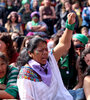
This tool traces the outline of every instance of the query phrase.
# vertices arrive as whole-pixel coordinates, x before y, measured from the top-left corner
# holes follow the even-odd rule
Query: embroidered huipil
[[[19,91],[20,100],[73,100],[73,97],[69,94],[68,90],[64,87],[61,76],[60,72],[58,68],[57,63],[53,55],[53,54],[50,53],[49,56],[49,62],[51,69],[51,74],[52,74],[50,86],[49,86],[42,81],[33,81],[27,78],[26,79],[24,78],[19,79],[21,78],[19,78],[17,79],[17,83]]]

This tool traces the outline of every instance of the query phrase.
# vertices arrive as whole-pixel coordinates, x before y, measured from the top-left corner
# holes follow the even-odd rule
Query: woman
[[[24,49],[22,48],[26,48],[29,42],[29,40],[34,36],[25,36],[22,42],[22,44],[20,50],[20,51]]]
[[[80,66],[82,67],[80,67],[82,72],[84,76],[83,86],[86,99],[86,100],[90,100],[90,47],[86,48],[85,48],[81,55],[80,60]]]
[[[32,4],[29,6],[32,6],[32,9],[31,7],[32,11],[39,11],[39,1],[37,0],[30,0],[32,1]]]
[[[84,7],[82,13],[82,26],[85,26],[89,28],[90,31],[90,0],[87,0],[87,7]]]
[[[45,40],[39,37],[32,38],[29,42],[27,49],[25,49],[22,53],[20,58],[20,55],[17,62],[21,64],[18,64],[19,68],[20,66],[20,72],[19,74],[17,83],[19,91],[20,99],[23,100],[23,99],[26,100],[58,100],[73,100],[72,96],[69,93],[64,86],[59,71],[57,64],[57,62],[64,52],[65,52],[69,49],[70,45],[70,43],[73,31],[70,27],[67,26],[68,25],[72,27],[72,25],[74,30],[75,20],[75,15],[74,13],[70,13],[68,16],[68,23],[67,23],[65,32],[64,33],[60,39],[59,42],[55,48],[53,48],[52,52],[48,54],[47,43]],[[22,63],[23,60],[23,65]],[[25,58],[25,62],[24,60]]]
[[[18,97],[18,89],[16,85],[17,77],[18,73],[18,69],[15,67],[7,65],[9,64],[8,61],[7,57],[1,52],[0,53],[0,100],[3,99],[14,99]]]
[[[30,0],[22,0],[21,3],[22,1],[22,6],[18,12],[22,15],[22,20],[23,28],[25,28],[25,24],[26,25],[28,21],[31,21],[30,15],[32,12],[32,10],[30,8]],[[25,32],[25,29],[24,30]]]
[[[13,39],[13,46],[15,50],[15,51],[19,53],[20,51],[21,46],[24,38],[22,35],[22,37],[20,36]]]
[[[54,21],[56,18],[55,11],[54,7],[51,6],[51,4],[50,0],[43,0],[44,5],[39,8],[40,14],[40,20],[45,22],[47,24],[50,37],[53,33],[54,35],[53,29],[54,31]]]
[[[17,12],[11,12],[8,16],[8,20],[6,24],[5,23],[5,28],[8,30],[6,31],[12,33],[13,32],[17,32],[22,35],[24,35],[23,30],[21,24],[19,24],[18,20],[18,16]]]
[[[75,27],[75,31],[77,31],[79,26],[79,22],[78,17],[74,10],[72,10],[72,5],[70,1],[65,1],[64,3],[65,11],[63,15],[60,14],[61,18],[63,18],[64,21],[65,19],[65,15],[64,14],[66,13],[66,17],[68,13],[72,12],[76,14],[76,22]],[[62,23],[60,24],[64,24],[64,25],[66,24]],[[63,17],[64,16],[64,19]],[[63,27],[64,27],[64,26],[63,25]]]
[[[47,32],[46,34],[47,29],[47,25],[42,21],[39,20],[40,17],[39,12],[35,11],[31,13],[31,15],[32,21],[29,21],[26,26],[27,33],[28,31],[29,33],[28,32],[27,36],[34,35],[39,35],[43,37],[47,37]]]
[[[15,63],[18,56],[19,55],[15,50],[13,46],[13,41],[11,40],[11,36],[7,33],[0,33],[0,52],[3,52],[5,54],[9,61],[9,64]]]
[[[74,44],[75,50],[75,51],[77,54],[77,56],[80,56],[81,52],[84,50],[85,46],[88,42],[88,40],[87,36],[86,36],[82,34],[74,34],[72,38]]]
[[[13,5],[13,1],[9,0],[6,0],[6,18],[7,18],[9,14],[13,11],[17,11],[17,10]]]

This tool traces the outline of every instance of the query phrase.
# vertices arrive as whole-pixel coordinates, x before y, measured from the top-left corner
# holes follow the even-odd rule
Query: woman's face
[[[84,58],[85,61],[88,66],[90,66],[90,53],[88,53]]]
[[[37,7],[38,6],[38,2],[35,0],[33,4],[33,7]]]
[[[16,21],[16,18],[14,14],[11,16],[11,21],[14,22]]]
[[[63,4],[65,4],[63,3],[67,0],[58,0]]]
[[[83,44],[76,38],[71,39],[73,40],[74,46],[76,45]]]
[[[7,5],[10,6],[12,5],[12,1],[11,0],[7,0]]]
[[[44,0],[44,4],[49,5],[50,5],[50,0]]]
[[[40,19],[36,16],[33,16],[32,20],[37,23],[39,20]]]
[[[48,58],[48,53],[47,44],[43,42],[39,42],[38,46],[37,47],[34,51],[35,52],[31,53],[31,56],[29,57],[31,57],[36,61],[42,65],[46,64],[46,62]]]
[[[6,52],[6,45],[1,39],[0,42],[0,52]]]
[[[14,41],[13,44],[14,49],[17,51],[18,47],[18,45],[16,41]]]
[[[84,48],[85,47],[82,47],[83,45],[78,39],[74,38],[72,39],[73,41],[74,46],[75,48],[75,52],[79,55],[80,55],[80,51],[81,53]]]
[[[69,11],[71,9],[71,5],[68,1],[67,3],[66,1],[65,6],[66,11]]]
[[[1,58],[0,59],[0,78],[2,78],[6,75],[7,65],[5,61]]]
[[[88,4],[90,5],[90,0],[88,0]]]
[[[26,10],[30,9],[30,4],[27,3],[24,5],[25,9]]]

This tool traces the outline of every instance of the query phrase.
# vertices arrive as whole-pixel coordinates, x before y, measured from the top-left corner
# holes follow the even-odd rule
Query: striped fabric
[[[12,66],[8,66],[6,78],[6,83],[5,81],[6,87],[5,91],[16,98],[17,98],[18,94],[18,89],[16,84],[17,80],[17,77],[19,72],[17,68]]]

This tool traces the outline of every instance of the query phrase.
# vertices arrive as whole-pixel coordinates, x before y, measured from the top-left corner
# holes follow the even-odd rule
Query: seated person
[[[85,48],[81,55],[80,61],[81,67],[80,67],[84,76],[83,87],[86,99],[86,100],[90,100],[90,47],[86,47],[88,48]]]
[[[84,50],[85,46],[88,42],[88,40],[87,36],[83,35],[84,34],[80,34],[76,33],[78,34],[74,34],[72,38],[74,44],[75,50],[77,54],[77,56],[80,56],[81,52]]]
[[[18,73],[18,69],[16,67],[10,66],[8,64],[8,60],[5,55],[1,52],[0,53],[0,100],[3,99],[13,99],[18,98],[18,89],[16,85],[17,77]]]
[[[90,35],[88,34],[88,30],[89,31],[87,27],[85,27],[85,26],[81,28],[81,34],[85,35],[86,36]]]
[[[47,36],[46,30],[47,32],[47,26],[44,22],[40,21],[39,20],[39,16],[40,18],[39,12],[36,11],[32,13],[31,14],[32,21],[29,21],[26,26],[26,30],[30,33],[26,34],[29,36],[30,35],[37,35],[35,34],[42,36]]]

